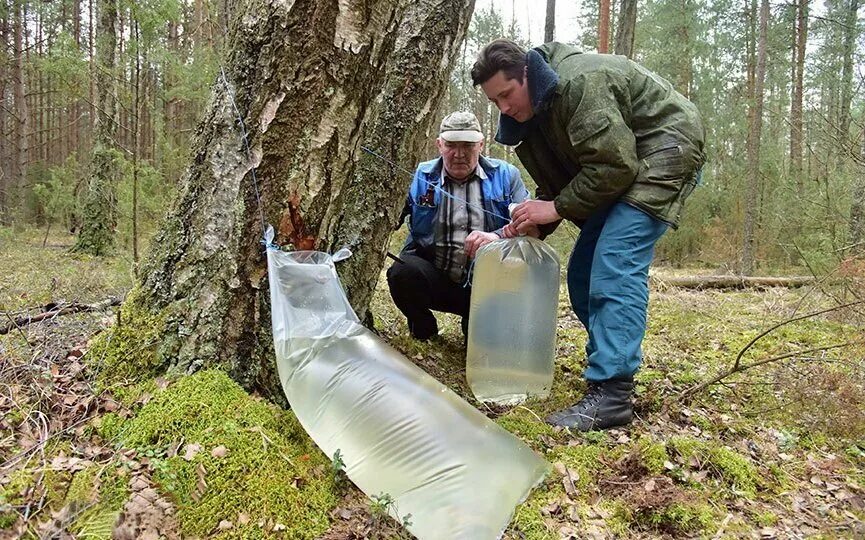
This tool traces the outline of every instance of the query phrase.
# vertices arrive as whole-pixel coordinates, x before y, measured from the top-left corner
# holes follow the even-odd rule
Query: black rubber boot
[[[612,379],[607,381],[597,382],[590,381],[587,392],[581,401],[571,407],[555,413],[547,417],[547,422],[553,425],[584,431],[599,430],[627,424],[632,421],[633,411],[631,400],[633,389],[633,380]]]

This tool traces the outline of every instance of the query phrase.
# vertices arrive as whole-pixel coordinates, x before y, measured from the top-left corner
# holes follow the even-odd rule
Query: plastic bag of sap
[[[474,395],[480,401],[512,406],[524,400],[529,396],[548,397],[553,380],[558,298],[560,283],[560,265],[558,255],[547,243],[531,237],[524,236],[491,242],[479,250],[475,261],[468,333],[466,369],[467,380]]]
[[[388,509],[393,518],[408,524],[409,531],[421,540],[479,540],[499,538],[508,524],[515,507],[544,476],[549,465],[520,440],[503,429],[361,325],[347,301],[334,267],[334,257],[321,252],[284,252],[269,248],[267,252],[275,345],[280,379],[295,415],[319,447],[330,457],[339,452],[349,478],[369,496],[389,495],[393,502]]]

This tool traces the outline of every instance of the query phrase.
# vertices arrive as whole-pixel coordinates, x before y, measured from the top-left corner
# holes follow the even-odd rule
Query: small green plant
[[[408,530],[412,523],[410,513],[400,518],[396,506],[395,501],[391,495],[385,492],[371,497],[370,510],[372,538],[384,538],[384,529],[389,515],[393,515],[402,527],[397,533],[396,538],[403,540],[408,540],[412,537]],[[388,538],[393,538],[393,536],[388,536]]]

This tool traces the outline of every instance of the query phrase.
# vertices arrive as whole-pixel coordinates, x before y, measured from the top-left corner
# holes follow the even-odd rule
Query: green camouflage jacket
[[[535,116],[523,124],[502,113],[496,140],[506,145],[517,145],[516,153],[539,187],[538,199],[553,200],[560,216],[579,224],[596,211],[620,200],[639,208],[674,227],[678,225],[683,203],[696,185],[696,172],[703,163],[704,130],[696,107],[662,78],[623,56],[581,53],[572,47],[558,43],[549,43],[529,51],[527,78]]]

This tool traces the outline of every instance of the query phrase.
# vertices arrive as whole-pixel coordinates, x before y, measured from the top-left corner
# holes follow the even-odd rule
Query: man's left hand
[[[555,206],[553,201],[529,200],[519,204],[512,212],[512,224],[520,234],[526,234],[532,226],[544,225],[562,219],[556,210]]]
[[[488,243],[500,239],[498,235],[494,233],[475,230],[470,233],[465,240],[464,249],[468,258],[473,258],[479,248]]]

